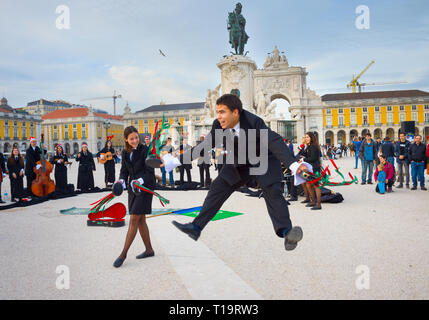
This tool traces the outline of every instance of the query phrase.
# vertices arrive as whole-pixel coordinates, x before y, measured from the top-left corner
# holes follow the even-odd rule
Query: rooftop
[[[418,90],[398,90],[394,91],[376,91],[372,92],[350,93],[328,94],[322,95],[322,101],[329,101],[350,100],[368,99],[397,98],[406,98],[425,97],[429,97],[429,92]]]
[[[68,109],[56,110],[49,113],[44,114],[42,117],[43,120],[50,119],[72,118],[77,117],[83,117],[88,116],[89,112],[90,111],[86,108],[72,108]],[[105,113],[94,112],[94,115],[98,117],[102,117],[106,119],[118,120],[122,120],[122,116],[116,116]]]
[[[136,112],[157,112],[168,111],[181,110],[200,109],[205,108],[205,102],[198,102],[196,103],[189,103],[173,104],[153,105]]]

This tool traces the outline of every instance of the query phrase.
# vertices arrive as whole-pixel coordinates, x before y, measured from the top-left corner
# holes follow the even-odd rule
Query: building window
[[[34,137],[34,125],[35,124],[31,123],[30,128],[30,136],[33,137]]]
[[[429,123],[429,113],[425,113],[424,116],[425,123]]]
[[[331,109],[327,109],[326,112],[326,114],[330,115],[331,113]]]
[[[356,126],[356,115],[351,115],[351,121],[350,119],[351,123],[352,126]]]
[[[326,118],[326,126],[328,127],[332,127],[332,118],[333,117],[329,116],[327,117]]]
[[[86,124],[84,124],[86,123],[82,124],[82,138],[86,138]]]
[[[200,117],[198,115],[196,118],[197,123],[198,122],[200,121]]]
[[[4,134],[5,140],[8,140],[9,138],[9,123],[6,119],[4,127]]]
[[[149,133],[149,128],[145,126],[144,129],[144,133]]]
[[[344,117],[343,116],[339,116],[338,121],[339,127],[344,127]]]
[[[64,140],[68,140],[69,139],[68,126],[69,125],[65,125],[64,128]]]
[[[73,124],[73,139],[77,139],[77,125],[75,124]]]
[[[387,106],[387,111],[392,111],[392,106]]]
[[[393,124],[393,114],[392,113],[388,113],[388,124]]]
[[[375,111],[378,112],[379,112],[379,107],[375,107]]]
[[[412,109],[413,111],[417,110],[416,105],[412,105]]]
[[[355,108],[351,108],[351,112],[354,113],[355,112]]]
[[[401,111],[404,111],[404,106],[403,105],[399,107],[400,112]]]
[[[367,112],[367,107],[364,107],[363,110],[363,112]]]
[[[338,111],[341,115],[343,113],[343,109],[339,109]]]
[[[405,113],[401,113],[399,116],[400,118],[400,122],[406,121],[405,120]]]
[[[58,140],[58,129],[56,125],[54,125],[53,139],[54,141]]]
[[[147,125],[148,124],[148,120],[144,120],[144,124]]]
[[[417,112],[412,112],[412,121],[418,122],[417,121]]]
[[[381,120],[380,115],[380,113],[376,113],[378,114],[375,114],[375,124],[378,125],[381,123],[380,118]]]
[[[18,130],[17,123],[18,122],[14,121],[14,125],[13,130],[14,139],[17,139],[18,137]]]
[[[363,125],[367,125],[368,123],[368,115],[363,115]]]
[[[186,116],[185,121],[189,121],[189,117],[187,117]]]
[[[429,105],[424,105],[424,109],[427,110],[429,110]]]

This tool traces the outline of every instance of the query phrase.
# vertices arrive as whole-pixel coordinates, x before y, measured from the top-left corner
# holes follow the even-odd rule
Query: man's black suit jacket
[[[274,183],[281,181],[283,177],[281,167],[281,161],[287,167],[297,160],[280,135],[270,129],[261,118],[246,110],[243,110],[240,115],[240,129],[244,130],[246,134],[246,150],[248,150],[249,129],[256,129],[256,140],[257,150],[259,149],[260,141],[260,136],[259,134],[261,129],[266,129],[268,133],[268,146],[261,145],[261,148],[268,148],[268,169],[264,174],[253,176],[261,186],[268,186]],[[249,169],[252,165],[248,161],[245,165],[233,164],[224,164],[219,176],[232,185],[242,182],[244,183],[249,177]],[[215,130],[222,129],[217,119],[213,122],[211,130],[204,141],[205,147],[209,149],[216,147],[215,142]],[[180,157],[181,164],[186,159],[194,160],[197,156],[192,154],[194,148],[187,151]],[[234,148],[235,157],[238,153],[238,148]],[[248,160],[248,156],[246,153],[246,159]],[[187,154],[191,152],[191,155]]]

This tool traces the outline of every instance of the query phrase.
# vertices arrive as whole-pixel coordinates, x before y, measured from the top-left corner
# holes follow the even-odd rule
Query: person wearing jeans
[[[405,133],[400,133],[400,138],[398,142],[396,142],[395,151],[395,156],[397,159],[398,169],[400,181],[399,179],[400,184],[396,188],[403,188],[404,176],[403,178],[404,172],[406,177],[406,187],[409,188],[410,179],[409,164],[409,159],[408,154],[411,143],[407,139],[406,141]]]
[[[355,149],[355,169],[359,168],[358,167],[359,152],[362,141],[361,141],[360,137],[354,137],[353,142]],[[363,168],[363,164],[361,160],[361,165]]]
[[[420,185],[422,190],[428,190],[425,188],[424,173],[425,166],[426,160],[426,146],[421,142],[422,138],[420,135],[415,135],[415,142],[410,146],[409,151],[409,157],[411,165],[411,174],[412,178],[413,186],[411,190],[417,190],[417,183],[419,179]]]
[[[363,185],[367,183],[372,184],[373,167],[376,161],[377,150],[375,142],[372,139],[370,133],[366,133],[365,140],[361,144],[359,150],[359,156],[362,160],[362,166],[363,164],[362,173],[362,180],[361,184]],[[368,176],[367,174],[368,171]]]

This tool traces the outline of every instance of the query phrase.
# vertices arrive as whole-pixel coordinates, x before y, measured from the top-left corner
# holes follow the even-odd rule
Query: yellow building
[[[104,146],[106,141],[106,137],[113,135],[112,144],[115,149],[122,150],[124,145],[123,138],[123,132],[124,128],[122,118],[122,116],[114,116],[106,113],[94,112],[92,108],[71,108],[69,109],[57,110],[46,114],[42,116],[43,121],[42,128],[45,135],[45,141],[48,147],[48,150],[52,152],[57,144],[60,143],[67,154],[72,155],[77,154],[81,149],[83,143],[87,143],[90,152],[95,153],[101,150]]]
[[[154,105],[139,111],[132,113],[128,105],[125,108],[123,118],[125,127],[132,125],[136,127],[141,134],[146,134],[153,136],[155,128],[156,122],[164,117],[170,124],[170,128],[168,135],[172,137],[173,141],[173,145],[178,146],[181,142],[182,136],[187,136],[190,144],[195,144],[199,139],[201,135],[209,132],[211,127],[212,121],[206,124],[207,116],[207,109],[204,102],[196,103],[166,104]]]
[[[5,97],[0,100],[0,151],[9,156],[13,145],[18,145],[20,152],[25,154],[25,150],[29,147],[29,138],[32,136],[38,138],[41,132],[41,126],[42,120],[39,115],[31,115],[26,112],[18,110],[8,105],[8,101]]]
[[[401,122],[406,121],[414,121],[416,130],[415,134],[421,134],[425,140],[429,133],[429,93],[424,91],[416,90],[403,90],[399,91],[382,91],[355,93],[327,94],[322,96],[323,112],[323,137],[326,144],[350,143],[354,136],[364,136],[367,132],[371,133],[373,138],[383,138],[387,136],[392,140],[397,140],[401,127]]]

